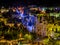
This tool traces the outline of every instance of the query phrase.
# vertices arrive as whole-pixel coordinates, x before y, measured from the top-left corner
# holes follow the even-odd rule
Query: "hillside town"
[[[7,8],[6,9],[3,5],[0,9],[0,45],[60,45],[60,7],[42,7],[34,5],[29,5],[31,6],[21,6],[13,7],[15,6]]]

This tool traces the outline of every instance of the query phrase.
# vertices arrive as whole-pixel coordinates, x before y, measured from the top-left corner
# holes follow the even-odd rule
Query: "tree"
[[[8,32],[10,33],[6,32],[4,35],[4,39],[11,40],[19,38],[18,37],[18,32],[14,32],[16,31],[12,32]]]

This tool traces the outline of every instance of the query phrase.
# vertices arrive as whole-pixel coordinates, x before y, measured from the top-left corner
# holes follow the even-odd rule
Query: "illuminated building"
[[[18,17],[18,19],[20,19],[22,24],[30,31],[28,32],[32,32],[32,30],[34,30],[35,23],[36,21],[35,22],[36,18],[35,16],[31,14],[26,14],[28,15],[25,14],[23,9],[21,10],[19,9],[21,8],[17,9],[16,8],[16,12],[17,14],[12,17]]]

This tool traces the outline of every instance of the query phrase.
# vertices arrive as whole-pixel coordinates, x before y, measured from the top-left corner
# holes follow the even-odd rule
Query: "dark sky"
[[[56,0],[0,0],[0,6],[4,5],[5,6],[11,6],[15,5],[13,6],[20,5],[32,5],[33,4],[43,6],[60,6],[60,1]]]

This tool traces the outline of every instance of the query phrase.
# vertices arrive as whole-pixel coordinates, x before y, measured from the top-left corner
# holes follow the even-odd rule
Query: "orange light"
[[[45,11],[41,11],[41,13],[45,13]]]
[[[13,13],[14,12],[17,10],[13,9]]]

